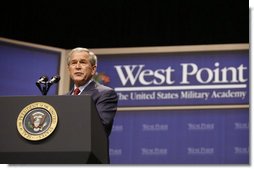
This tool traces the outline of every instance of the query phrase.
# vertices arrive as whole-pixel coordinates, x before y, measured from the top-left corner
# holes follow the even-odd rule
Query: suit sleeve
[[[115,115],[117,110],[117,106],[118,98],[116,92],[112,89],[108,90],[107,90],[101,93],[101,95],[98,100],[96,104],[97,109],[107,134],[109,136],[111,132],[113,124],[114,118]]]

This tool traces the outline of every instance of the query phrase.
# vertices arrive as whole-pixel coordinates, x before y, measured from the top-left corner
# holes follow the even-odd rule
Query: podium
[[[92,99],[89,95],[82,95],[78,96],[34,96],[0,97],[0,163],[5,164],[87,164],[108,163],[108,139],[100,120],[99,116]],[[36,140],[30,140],[21,135],[17,127],[19,123],[17,120],[22,111],[33,111],[33,104],[37,103],[44,103],[52,106],[57,114],[57,123],[51,134],[46,137],[42,134],[43,139],[35,141]],[[27,105],[32,105],[27,107]]]

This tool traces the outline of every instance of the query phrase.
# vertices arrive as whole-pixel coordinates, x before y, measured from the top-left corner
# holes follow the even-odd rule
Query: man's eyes
[[[79,60],[81,61],[71,61],[71,64],[74,65],[79,63],[82,64],[87,64],[88,62],[84,60]]]
[[[83,64],[87,64],[88,62],[84,60],[85,61],[79,61],[79,63]]]

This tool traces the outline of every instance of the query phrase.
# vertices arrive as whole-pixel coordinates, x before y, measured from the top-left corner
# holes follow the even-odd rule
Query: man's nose
[[[75,68],[80,68],[81,66],[80,62],[77,62]]]

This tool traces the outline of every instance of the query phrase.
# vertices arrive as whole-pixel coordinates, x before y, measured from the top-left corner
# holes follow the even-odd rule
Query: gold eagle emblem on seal
[[[52,134],[56,127],[57,126],[58,118],[56,111],[52,106],[47,103],[43,102],[37,102],[30,104],[23,108],[19,115],[17,119],[17,129],[21,136],[28,140],[33,141],[38,141],[46,138],[50,135]]]

